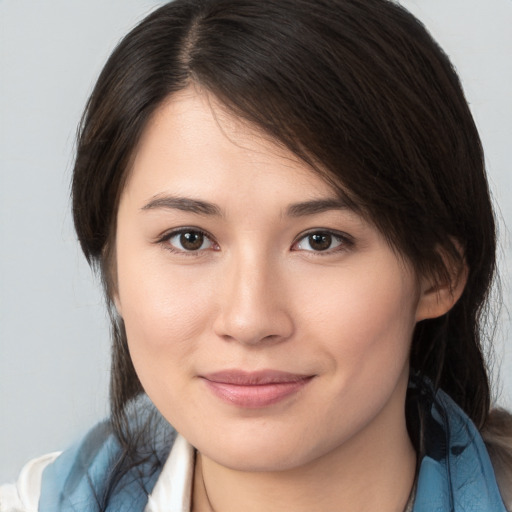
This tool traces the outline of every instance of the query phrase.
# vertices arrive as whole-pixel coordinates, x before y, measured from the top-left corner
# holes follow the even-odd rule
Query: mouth
[[[255,409],[273,405],[299,392],[313,379],[314,375],[303,375],[273,370],[266,370],[255,372],[247,372],[239,370],[227,370],[199,376],[212,393],[223,401],[238,407]]]

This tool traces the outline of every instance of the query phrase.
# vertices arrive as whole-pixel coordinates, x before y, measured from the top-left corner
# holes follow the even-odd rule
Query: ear
[[[122,311],[121,304],[118,293],[116,292],[113,294],[112,301],[119,316],[122,318]]]
[[[450,259],[443,257],[448,273],[449,279],[445,282],[441,282],[434,277],[422,277],[420,280],[420,296],[416,313],[416,321],[418,322],[422,320],[436,318],[445,314],[454,306],[461,296],[464,290],[467,281],[468,273],[468,267],[464,260],[454,261],[451,257]]]
[[[104,280],[105,292],[109,300],[109,303],[114,305],[116,311],[119,316],[122,317],[122,312],[121,303],[119,295],[118,279],[117,274],[117,260],[116,262],[117,254],[115,241],[107,240],[102,250],[101,265],[101,270]]]

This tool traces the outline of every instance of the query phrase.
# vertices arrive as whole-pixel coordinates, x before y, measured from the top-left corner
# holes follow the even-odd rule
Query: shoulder
[[[30,512],[38,510],[79,510],[83,512],[97,510],[109,510],[125,510],[124,504],[130,503],[131,508],[142,509],[168,455],[176,435],[175,431],[158,413],[146,397],[139,397],[130,407],[127,416],[129,429],[125,433],[127,439],[131,439],[131,444],[120,441],[110,421],[101,422],[88,432],[78,443],[61,453],[50,454],[33,460],[24,467],[16,484],[0,487],[0,512]]]
[[[495,473],[498,485],[505,504],[508,510],[512,512],[512,414],[502,409],[493,409],[490,413],[487,421],[481,433],[486,445]]]
[[[12,484],[8,484],[0,486],[0,512],[36,512],[38,509],[38,505],[41,488],[42,475],[44,470],[49,464],[53,463],[60,454],[60,452],[54,452],[31,460],[22,469],[16,483]]]
[[[41,508],[41,500],[49,496],[54,496],[56,500],[62,488],[67,487],[68,483],[75,478],[80,467],[87,473],[86,467],[93,462],[97,455],[104,451],[110,430],[106,421],[94,426],[82,440],[63,452],[55,452],[30,460],[22,469],[16,483],[0,486],[0,512],[35,512]]]
[[[424,410],[423,431],[424,455],[420,464],[415,502],[415,506],[420,510],[449,510],[455,502],[458,510],[477,511],[510,512],[510,504],[505,494],[511,482],[506,478],[504,484],[497,479],[495,458],[491,461],[491,451],[485,443],[486,429],[479,430],[463,410],[442,390],[434,390],[432,386],[424,385],[417,397]]]

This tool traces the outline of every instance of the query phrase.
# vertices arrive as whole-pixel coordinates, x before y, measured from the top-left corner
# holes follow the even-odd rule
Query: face
[[[143,134],[119,205],[116,243],[118,288],[115,303],[125,323],[130,353],[142,385],[158,409],[175,428],[204,455],[229,468],[263,470],[293,468],[342,450],[358,439],[383,443],[382,436],[404,424],[404,400],[408,375],[408,354],[414,326],[421,313],[421,295],[416,278],[407,264],[398,257],[375,228],[337,199],[332,189],[295,156],[223,111],[212,98],[188,88],[168,100],[156,113]]]

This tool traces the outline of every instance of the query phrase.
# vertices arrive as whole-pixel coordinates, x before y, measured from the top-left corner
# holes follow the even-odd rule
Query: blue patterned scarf
[[[135,432],[143,432],[148,435],[142,445],[137,464],[130,466],[108,422],[100,424],[89,433],[83,441],[64,453],[44,470],[39,508],[40,512],[142,512],[168,455],[176,434],[145,397],[141,397],[131,405],[130,420]],[[425,453],[420,466],[413,512],[506,512],[496,482],[492,466],[483,441],[476,427],[451,398],[441,391],[434,394],[429,385],[423,380],[421,392],[414,394],[427,403],[424,434]],[[418,391],[418,385],[411,382],[411,387]]]

